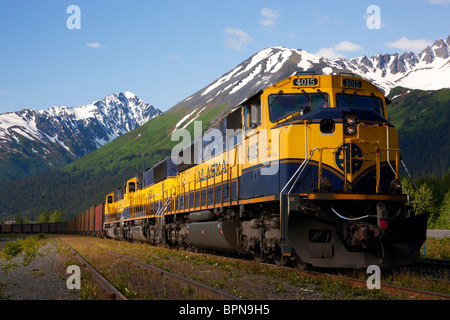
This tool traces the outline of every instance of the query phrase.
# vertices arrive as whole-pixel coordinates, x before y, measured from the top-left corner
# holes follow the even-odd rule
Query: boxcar
[[[104,208],[105,204],[103,202],[102,204],[95,206],[95,235],[98,236],[103,236],[103,232],[104,212]]]
[[[32,228],[33,224],[24,224],[23,227],[23,233],[32,233]]]
[[[65,231],[66,223],[64,222],[60,222],[56,223],[56,231],[57,233],[61,233]]]
[[[41,226],[41,232],[48,233],[49,231],[49,223],[42,223]]]
[[[15,233],[22,233],[23,225],[19,224],[17,225],[12,225],[12,232]]]
[[[94,235],[95,233],[95,206],[93,206],[89,208],[89,225],[88,230],[91,235]]]

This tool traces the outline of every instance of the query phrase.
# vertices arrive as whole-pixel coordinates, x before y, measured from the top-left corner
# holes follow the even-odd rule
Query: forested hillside
[[[450,108],[450,89],[443,89],[435,91],[411,90],[404,88],[398,87],[392,89],[388,97],[392,100],[392,104],[388,105],[388,111],[389,119],[397,128],[399,135],[400,147],[403,151],[403,159],[411,173],[416,177],[442,177],[449,171],[450,163],[450,132],[449,128]]]
[[[170,155],[172,147],[179,141],[171,141],[171,134],[185,114],[176,109],[172,109],[131,132],[120,137],[60,170],[46,172],[24,179],[0,185],[0,210],[3,214],[0,218],[14,217],[18,214],[29,217],[33,220],[42,211],[60,210],[65,218],[72,217],[94,204],[104,201],[105,195],[121,185],[140,171],[152,166],[159,160]],[[400,138],[400,147],[404,150],[403,159],[415,178],[434,177],[427,185],[433,185],[449,171],[449,136],[448,121],[450,109],[450,89],[444,89],[433,91],[409,90],[404,88],[394,88],[389,96],[393,103],[388,106],[389,119],[397,126]],[[203,130],[213,124],[228,107],[227,105],[219,105],[202,112],[196,120],[203,121]],[[435,208],[433,212],[439,212],[441,203],[444,203],[445,194],[437,194],[435,189],[433,204]],[[193,123],[186,127],[192,131]],[[444,184],[448,182],[448,177],[442,180]],[[448,186],[439,189],[448,190]]]
[[[121,185],[139,172],[154,165],[160,160],[169,156],[172,149],[180,141],[171,141],[171,134],[177,123],[184,115],[174,111],[168,111],[133,131],[117,138],[113,141],[59,170],[49,171],[33,176],[0,185],[0,214],[0,220],[15,217],[19,214],[34,219],[43,211],[52,211],[56,209],[61,211],[65,219],[76,215],[90,206],[104,201],[105,195]],[[225,106],[219,106],[201,114],[196,120],[203,122],[203,129],[212,124]],[[193,122],[185,128],[193,133]]]

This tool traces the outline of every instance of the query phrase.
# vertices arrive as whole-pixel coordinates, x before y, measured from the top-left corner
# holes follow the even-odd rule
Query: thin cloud
[[[180,60],[180,56],[179,56],[175,54],[169,54],[167,57],[171,60]]]
[[[319,50],[316,54],[323,57],[334,60],[335,59],[341,58],[345,58],[345,54],[342,52],[351,52],[358,51],[362,49],[362,47],[356,44],[352,43],[348,41],[342,41],[337,44],[336,44],[331,47],[326,47],[319,49]]]
[[[414,39],[416,40],[405,38],[407,37],[403,37],[394,42],[389,42],[385,44],[387,46],[393,48],[395,48],[407,51],[411,51],[415,52],[420,51],[424,49],[428,46],[432,44],[432,41],[427,39]]]
[[[332,60],[340,58],[344,58],[344,56],[342,53],[338,52],[332,48],[321,48],[317,53],[316,51],[316,55],[327,58]]]
[[[0,88],[0,94],[5,95],[11,95],[12,93],[12,92],[4,90],[1,90]]]
[[[96,42],[94,43],[86,43],[86,46],[97,49],[99,48],[103,48],[105,47],[100,44],[101,43]]]
[[[441,5],[446,7],[446,6],[450,4],[450,0],[430,0],[428,1],[432,4],[436,4]]]
[[[265,26],[273,26],[275,25],[275,21],[280,17],[279,11],[275,10],[273,10],[266,8],[262,8],[264,9],[261,9],[260,13],[262,17],[259,21],[260,23],[261,24]]]
[[[253,40],[248,34],[243,31],[239,29],[233,28],[225,28],[225,34],[226,34],[224,42],[227,47],[236,50],[243,50],[249,42]]]
[[[342,41],[335,45],[334,48],[335,50],[340,51],[357,51],[362,49],[361,46],[352,43],[348,41]]]
[[[315,19],[315,23],[318,24],[323,24],[327,23],[338,24],[342,22],[342,19],[334,18],[331,17],[318,12],[313,10],[311,13],[312,17],[316,18]]]

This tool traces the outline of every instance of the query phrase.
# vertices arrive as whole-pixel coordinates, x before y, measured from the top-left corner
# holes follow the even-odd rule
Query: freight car
[[[89,236],[96,236],[100,237],[104,236],[103,221],[104,223],[104,203],[100,203],[102,204],[92,206],[81,213],[81,214],[66,222],[65,231],[69,233],[79,234]]]
[[[66,222],[59,222],[57,223],[43,223],[21,224],[6,224],[2,225],[0,231],[5,234],[13,233],[20,234],[22,233],[26,234],[31,233],[38,233],[42,232],[45,233],[63,233],[65,230]]]
[[[252,95],[227,114],[215,128],[177,153],[175,157],[165,159],[151,168],[140,173],[106,196],[104,229],[107,237],[162,243],[180,247],[192,247],[250,253],[259,261],[271,260],[282,266],[292,261],[300,266],[363,268],[373,264],[388,267],[413,263],[426,236],[427,213],[410,205],[399,178],[402,161],[395,127],[389,122],[386,109],[388,101],[376,87],[366,80],[350,75],[331,75],[299,74],[287,78]]]
[[[428,214],[419,207],[411,207],[400,180],[401,153],[395,128],[388,120],[386,106],[389,102],[377,88],[364,79],[346,75],[308,75],[298,74],[287,78],[252,95],[227,114],[216,127],[194,142],[179,150],[175,157],[162,160],[153,167],[140,173],[106,196],[106,203],[91,207],[63,225],[66,232],[148,242],[184,248],[198,248],[233,251],[250,254],[258,261],[272,260],[279,265],[294,263],[300,266],[363,268],[373,264],[388,267],[413,263],[425,238]],[[48,229],[48,225],[42,224],[41,231]]]

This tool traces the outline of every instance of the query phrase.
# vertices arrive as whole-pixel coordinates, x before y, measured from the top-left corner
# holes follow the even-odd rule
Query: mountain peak
[[[437,57],[445,59],[449,57],[450,53],[450,46],[442,39],[440,38],[434,42],[432,46],[432,50],[434,51],[434,55]]]
[[[7,154],[5,163],[16,172],[15,176],[0,174],[0,181],[20,178],[33,172],[37,166],[41,170],[47,168],[52,168],[64,165],[94,150],[121,135],[135,129],[163,112],[141,100],[132,92],[126,91],[107,96],[102,100],[97,100],[86,105],[74,107],[60,106],[53,106],[46,110],[37,111],[33,109],[24,109],[20,111],[0,114],[0,154]]]
[[[138,97],[135,94],[129,91],[124,91],[123,94],[126,98],[131,99],[135,99]]]
[[[271,85],[300,71],[314,72],[318,74],[338,74],[343,71],[357,74],[373,83],[387,94],[393,87],[400,86],[413,89],[439,89],[445,87],[450,87],[450,63],[447,55],[450,39],[450,35],[446,41],[437,39],[433,46],[426,48],[418,55],[412,52],[397,53],[393,54],[379,53],[370,57],[365,55],[351,59],[341,58],[333,60],[314,54],[302,49],[293,49],[277,46],[265,48],[257,52],[210,84],[177,104],[173,108],[183,108],[183,115],[193,114],[185,120],[187,124],[199,111],[225,105],[234,106],[263,88]]]

